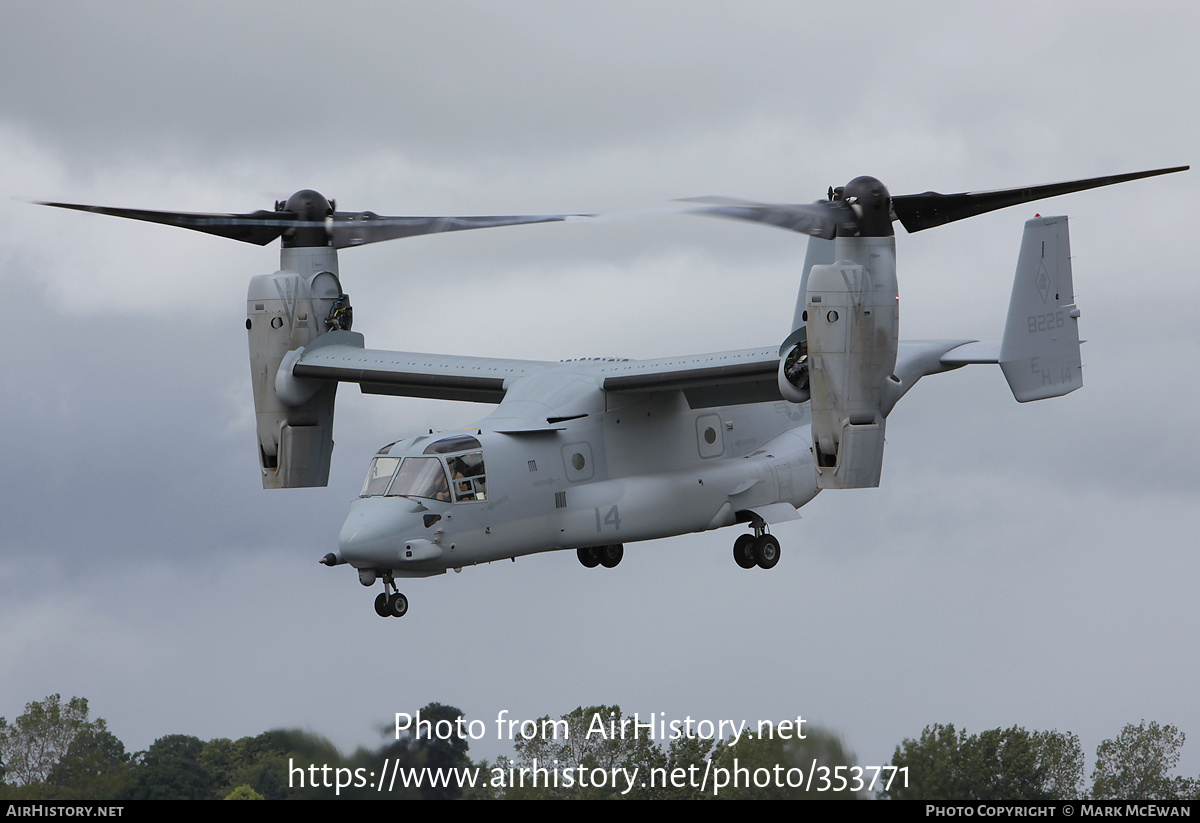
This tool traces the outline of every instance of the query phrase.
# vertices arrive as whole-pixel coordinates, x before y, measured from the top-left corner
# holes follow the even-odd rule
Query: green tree
[[[1040,756],[1039,765],[1042,771],[1042,780],[1041,785],[1051,798],[1063,800],[1082,799],[1085,795],[1083,787],[1085,764],[1083,753],[1078,736],[1071,733],[1060,733],[1056,731],[1041,731],[1033,733],[1035,745],[1038,749]]]
[[[157,739],[146,752],[142,753],[133,769],[133,785],[128,799],[136,800],[210,799],[214,797],[214,779],[201,760],[205,744],[196,737],[176,734]]]
[[[924,729],[919,740],[906,739],[897,748],[892,759],[892,765],[898,768],[907,768],[907,777],[903,782],[893,779],[891,788],[880,793],[883,797],[891,799],[923,799],[928,800],[955,799],[967,796],[968,790],[960,774],[960,742],[965,736],[965,732],[959,733],[952,724],[947,725],[935,724]]]
[[[203,744],[199,756],[200,765],[207,771],[218,794],[225,795],[246,781],[235,781],[234,774],[245,761],[245,754],[240,740],[236,743],[228,738],[215,738]]]
[[[622,715],[620,706],[604,706],[580,707],[554,721],[547,716],[537,719],[537,734],[529,739],[518,737],[514,744],[516,756],[514,763],[504,763],[525,775],[524,785],[506,786],[505,799],[597,799],[611,797],[638,799],[649,797],[649,779],[644,788],[640,784],[651,768],[664,768],[667,761],[663,752],[643,730],[638,734]],[[619,776],[614,784],[614,770],[623,769],[629,775],[636,767],[638,776],[637,784],[631,791]],[[602,770],[606,776],[602,786],[598,775],[591,777],[592,770]],[[536,774],[538,786],[531,785]]]
[[[667,799],[694,800],[712,798],[711,792],[702,792],[699,777],[704,774],[707,762],[713,750],[714,742],[711,738],[695,736],[682,736],[670,741],[667,749],[665,779],[659,782],[668,784],[655,787],[651,793],[652,799]],[[674,780],[687,775],[687,780]],[[672,785],[675,781],[683,784],[678,786]]]
[[[455,770],[472,766],[468,755],[469,743],[467,737],[459,734],[457,722],[465,716],[459,708],[433,702],[419,710],[421,719],[430,723],[429,727],[424,727],[413,734],[414,744],[423,766],[450,774]],[[458,781],[443,787],[423,786],[420,795],[425,799],[459,799],[464,791]],[[438,734],[438,728],[442,730],[455,729],[451,734]]]
[[[291,750],[288,733],[276,730],[253,737],[244,737],[234,741],[227,738],[215,738],[205,743],[200,755],[200,763],[209,774],[218,796],[225,796],[239,786],[246,785],[266,799],[283,799],[293,796],[287,784],[288,756]],[[339,753],[335,762],[340,762],[341,758]]]
[[[282,752],[278,756],[270,758],[264,757],[259,760],[259,780],[250,784],[267,799],[332,799],[337,796],[333,787],[312,786],[312,774],[307,770],[310,765],[338,767],[349,767],[353,766],[331,741],[326,738],[305,731],[280,729],[267,732],[255,738],[256,744],[272,751]],[[290,768],[300,769],[302,774],[290,774]]]
[[[1057,800],[1079,798],[1083,773],[1083,756],[1077,735],[1052,731],[1031,733],[1022,728],[994,729],[974,735],[955,730],[954,726],[936,724],[925,729],[919,740],[905,740],[897,749],[892,760],[893,767],[907,768],[907,780],[895,780],[883,796],[894,799],[952,800]]]
[[[393,740],[377,751],[371,752],[363,750],[357,752],[351,765],[378,774],[417,773],[424,769],[439,770],[446,779],[442,786],[423,781],[420,786],[411,787],[396,779],[389,792],[381,793],[371,786],[342,791],[342,796],[438,799],[459,799],[463,794],[463,787],[452,770],[472,766],[468,754],[469,740],[458,733],[458,720],[464,717],[463,712],[455,707],[433,702],[421,708],[412,718],[412,728],[396,740],[394,726],[383,726],[382,733]]]
[[[844,749],[841,739],[829,732],[809,727],[803,739],[786,739],[768,734],[745,733],[735,743],[732,738],[717,744],[712,757],[713,769],[721,768],[729,783],[714,796],[724,799],[855,799],[858,795],[852,783],[855,757]],[[808,773],[815,761],[817,769],[810,784]]]
[[[265,798],[248,785],[243,784],[236,788],[223,798],[226,800],[263,800]]]
[[[1178,764],[1185,735],[1175,727],[1142,720],[1139,725],[1127,724],[1117,738],[1104,740],[1097,749],[1097,757],[1093,778],[1092,796],[1096,799],[1151,800],[1194,797],[1200,787],[1200,781],[1169,774]]]
[[[48,779],[52,796],[58,800],[77,799],[104,800],[121,798],[131,786],[130,758],[123,743],[108,731],[101,729],[86,729],[76,736],[67,752],[51,770]]]
[[[77,737],[83,734],[105,732],[106,726],[104,719],[90,720],[88,704],[86,698],[74,697],[64,705],[59,694],[52,694],[43,701],[27,703],[23,714],[10,724],[5,718],[0,717],[0,763],[3,767],[3,780],[11,787],[20,787],[18,791],[5,792],[12,797],[20,796],[33,798],[48,797],[50,793],[49,784],[51,772],[68,753]]]
[[[503,788],[496,782],[492,780],[493,774],[493,769],[499,768],[506,773],[510,764],[506,757],[501,756],[495,764],[485,759],[473,765],[478,769],[479,777],[475,784],[463,787],[462,800],[499,800],[504,799]]]

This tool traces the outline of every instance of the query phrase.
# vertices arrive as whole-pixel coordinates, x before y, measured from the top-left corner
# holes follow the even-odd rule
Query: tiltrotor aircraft
[[[368,350],[362,334],[351,331],[352,309],[340,281],[337,252],[343,248],[419,234],[563,220],[572,215],[422,218],[343,212],[315,191],[299,191],[273,210],[242,214],[192,214],[48,203],[57,206],[173,225],[261,245],[282,238],[280,270],[249,281],[247,322],[261,474],[264,488],[325,486],[330,469],[335,397],[338,382],[356,383],[366,393],[491,403],[493,411],[468,430],[431,432],[389,443],[375,454],[326,566],[351,565],[364,586],[383,585],[374,605],[379,616],[404,616],[409,604],[394,581],[551,550],[574,549],[584,567],[617,566],[624,544],[740,524],[750,527],[733,542],[733,558],[741,568],[776,566],[781,550],[769,526],[799,517],[797,510],[824,489],[876,487],[880,481],[887,414],[921,377],[975,363],[999,364],[1016,399],[1023,402],[1063,395],[1083,385],[1066,217],[1035,218],[1026,222],[1003,338],[991,343],[966,340],[899,342],[894,220],[912,232],[1038,199],[1186,169],[1187,166],[1000,191],[892,196],[877,178],[859,177],[813,204],[775,205],[719,198],[692,201],[699,213],[763,223],[810,235],[792,327],[779,330],[782,343],[764,348],[638,361],[613,358],[549,362]]]

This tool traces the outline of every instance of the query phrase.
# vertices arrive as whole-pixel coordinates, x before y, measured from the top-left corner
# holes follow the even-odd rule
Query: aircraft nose
[[[413,531],[413,525],[420,522],[415,514],[421,507],[406,498],[369,497],[357,499],[351,503],[351,510],[340,532],[338,542],[341,555],[345,560],[356,565],[368,564],[393,565],[398,559],[409,531]]]

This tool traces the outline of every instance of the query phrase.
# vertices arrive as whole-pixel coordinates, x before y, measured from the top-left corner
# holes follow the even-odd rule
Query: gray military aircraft
[[[247,320],[261,474],[264,488],[325,486],[330,468],[335,397],[338,382],[358,383],[361,392],[494,404],[494,410],[469,429],[426,433],[390,443],[377,452],[340,533],[337,550],[320,559],[326,566],[351,565],[364,586],[384,585],[374,605],[379,616],[404,616],[409,603],[394,581],[545,551],[574,549],[584,567],[617,566],[625,543],[747,524],[732,546],[739,567],[772,569],[781,555],[770,525],[798,518],[797,510],[824,489],[875,487],[880,481],[887,415],[921,377],[977,363],[999,364],[1018,402],[1061,396],[1083,385],[1066,217],[1039,217],[1026,222],[1002,341],[967,340],[899,341],[894,220],[913,232],[1016,204],[1189,168],[1185,166],[1031,187],[983,192],[891,196],[879,180],[861,176],[813,204],[771,204],[703,197],[687,207],[701,214],[759,222],[810,235],[793,321],[780,346],[639,361],[609,358],[549,362],[373,350],[351,329],[352,309],[340,282],[338,249],[421,234],[571,219],[572,215],[465,217],[383,217],[370,212],[342,212],[317,192],[301,190],[272,210],[243,214],[191,214],[50,203],[55,206],[173,225],[261,245],[282,238],[281,270],[249,281]]]

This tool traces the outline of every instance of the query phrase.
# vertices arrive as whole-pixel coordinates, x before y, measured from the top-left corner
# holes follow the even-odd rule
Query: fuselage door
[[[573,482],[584,481],[592,479],[594,472],[592,452],[589,443],[582,441],[567,444],[562,447],[561,452],[567,479]]]
[[[705,414],[696,419],[696,429],[698,448],[700,457],[705,458],[720,457],[724,450],[723,445],[722,424],[718,414]]]

